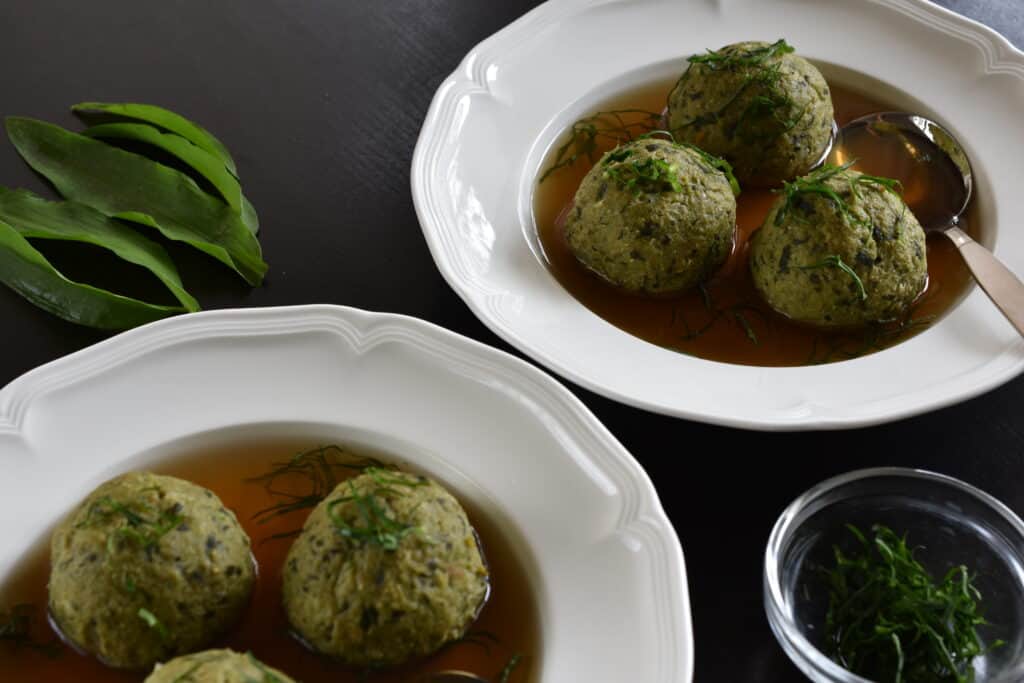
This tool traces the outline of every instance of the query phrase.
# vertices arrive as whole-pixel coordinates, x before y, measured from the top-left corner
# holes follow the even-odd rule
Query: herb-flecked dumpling
[[[612,284],[632,293],[655,295],[677,293],[693,287],[710,276],[726,260],[732,248],[736,216],[736,201],[726,164],[691,147],[660,139],[649,138],[632,141],[606,153],[582,180],[565,226],[565,237],[572,253],[584,266]]]
[[[296,635],[317,652],[359,667],[388,667],[428,654],[463,636],[480,611],[489,593],[489,575],[476,533],[456,498],[427,477],[370,467],[363,474],[341,483],[314,509],[288,554],[283,572],[283,598],[286,615]]]
[[[826,327],[846,327],[898,319],[922,292],[927,282],[926,237],[918,221],[897,192],[897,181],[862,174],[843,167],[827,166],[788,185],[751,241],[750,264],[754,284],[765,300],[779,312],[799,322]]]
[[[122,475],[96,488],[55,531],[51,543],[51,573],[49,583],[49,609],[62,634],[77,647],[115,668],[143,670],[172,657],[204,648],[235,622],[247,606],[256,577],[249,539],[234,516],[211,491],[177,478],[141,472]]]
[[[821,157],[830,139],[834,114],[829,87],[820,72],[808,61],[794,54],[791,46],[781,39],[775,43],[743,42],[726,46],[716,51],[690,57],[688,67],[668,97],[668,123],[677,140],[689,142],[728,161],[741,184],[768,187],[807,173]]]
[[[150,675],[145,679],[144,683],[295,683],[292,678],[262,663],[250,653],[242,654],[227,650],[208,650],[202,652],[178,657],[164,664],[158,664]]]

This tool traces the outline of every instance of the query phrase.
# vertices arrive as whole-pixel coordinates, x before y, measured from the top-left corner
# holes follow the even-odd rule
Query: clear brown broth
[[[426,673],[447,670],[463,670],[494,679],[516,653],[524,656],[513,672],[510,683],[526,683],[535,680],[541,653],[539,614],[523,560],[493,520],[462,500],[483,544],[491,576],[491,596],[469,633],[489,633],[496,637],[453,644],[429,658],[392,671],[368,673],[350,669],[310,652],[289,634],[281,600],[280,569],[292,540],[288,539],[260,542],[272,535],[301,527],[308,512],[298,512],[265,524],[255,523],[254,514],[275,503],[261,484],[245,480],[268,472],[273,465],[310,446],[301,443],[265,443],[210,450],[169,459],[145,469],[182,478],[213,490],[236,515],[251,538],[260,573],[248,612],[234,629],[211,647],[228,647],[240,652],[250,651],[261,660],[303,683],[410,683]],[[0,640],[0,681],[36,680],[51,683],[137,683],[145,678],[145,673],[115,671],[61,643],[57,657]],[[45,618],[49,564],[49,539],[25,557],[11,577],[0,588],[0,611],[21,604],[33,605],[32,637],[40,644],[56,638]]]
[[[564,288],[592,311],[619,328],[649,342],[690,355],[721,362],[757,366],[793,366],[845,360],[879,351],[920,333],[962,299],[972,278],[952,244],[942,236],[930,236],[927,243],[928,284],[908,316],[907,324],[878,326],[857,330],[825,331],[796,323],[773,311],[758,295],[749,272],[749,239],[759,227],[776,197],[770,190],[745,188],[737,200],[737,231],[731,256],[705,285],[711,308],[700,289],[669,298],[642,297],[624,292],[587,270],[573,256],[564,238],[563,225],[576,191],[591,165],[584,159],[572,167],[555,172],[536,188],[534,210],[540,241],[549,270]],[[630,109],[662,111],[674,81],[662,81],[631,90],[595,107],[595,111]],[[839,125],[869,113],[900,108],[830,82],[836,120]],[[877,175],[895,175],[899,169],[892,158],[861,158],[856,166]],[[905,197],[912,209],[923,188],[918,182],[905,187]],[[967,229],[977,238],[979,222],[975,205],[968,211]],[[614,146],[612,141],[604,141],[600,153]]]

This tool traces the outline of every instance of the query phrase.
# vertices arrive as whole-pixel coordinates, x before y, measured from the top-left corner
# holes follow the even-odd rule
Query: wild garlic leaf
[[[30,302],[51,313],[71,322],[107,330],[119,330],[126,329],[184,312],[185,308],[154,305],[67,279],[48,262],[46,258],[10,225],[0,220],[0,281]]]
[[[50,180],[65,198],[85,204],[111,217],[134,221],[157,229],[168,239],[185,242],[230,266],[253,286],[259,285],[268,267],[263,260],[259,243],[239,215],[227,204],[204,191],[186,174],[143,157],[42,121],[11,116],[6,121],[8,135],[21,155],[32,168]]]
[[[213,134],[197,124],[174,112],[155,105],[136,103],[116,103],[84,102],[72,106],[72,111],[85,115],[99,113],[145,122],[179,135],[219,159],[237,179],[238,175],[235,163],[227,149]]]
[[[16,190],[0,187],[0,218],[11,226],[23,237],[30,238],[74,241],[92,244],[111,251],[122,259],[147,269],[163,283],[188,312],[200,311],[199,303],[184,289],[177,270],[167,253],[160,245],[146,238],[123,223],[107,217],[87,206],[74,202],[54,202],[43,199],[26,190]]]
[[[175,133],[163,133],[153,126],[140,123],[107,123],[93,126],[83,131],[82,135],[92,138],[128,140],[146,143],[165,151],[184,163],[212,184],[228,204],[237,212],[241,213],[241,189],[236,177],[227,170],[219,159]]]

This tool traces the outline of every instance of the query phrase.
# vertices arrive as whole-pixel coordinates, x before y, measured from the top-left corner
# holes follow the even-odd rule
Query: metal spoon
[[[826,159],[837,166],[857,158],[856,168],[864,172],[894,177],[901,181],[905,199],[926,232],[941,232],[954,243],[980,286],[1020,334],[1024,336],[1024,284],[989,251],[972,239],[959,226],[972,194],[972,170],[967,156],[958,142],[944,127],[924,117],[905,113],[888,112],[868,115],[848,123],[833,136],[833,145]]]

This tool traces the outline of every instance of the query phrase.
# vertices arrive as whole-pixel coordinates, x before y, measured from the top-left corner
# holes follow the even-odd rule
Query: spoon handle
[[[958,227],[954,226],[942,232],[956,245],[969,268],[980,286],[1021,335],[1024,336],[1024,283],[988,250],[976,242]]]

